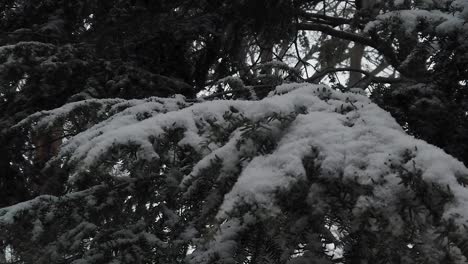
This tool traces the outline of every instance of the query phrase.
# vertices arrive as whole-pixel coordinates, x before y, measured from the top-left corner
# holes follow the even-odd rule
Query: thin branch
[[[356,42],[365,45],[376,48],[377,50],[378,46],[376,42],[375,42],[371,39],[358,34],[353,33],[334,29],[331,27],[319,24],[309,23],[298,23],[297,25],[297,29],[300,30],[305,30],[318,31],[322,32],[331,36]]]
[[[297,43],[297,38],[298,40],[297,35],[294,41],[294,44],[297,57],[299,61],[300,62],[304,65],[304,69],[306,74],[306,78],[309,78],[309,76],[307,68],[307,62],[305,61],[301,58]]]
[[[313,22],[322,22],[323,24],[327,24],[333,26],[338,26],[348,24],[350,24],[352,20],[344,18],[338,17],[327,16],[327,15],[315,13],[302,12],[298,15],[304,19],[313,20],[315,21]]]
[[[361,69],[349,68],[350,67],[346,68],[328,68],[321,71],[315,76],[311,77],[306,80],[307,82],[316,83],[317,80],[321,80],[322,78],[328,74],[332,73],[341,72],[358,72],[364,74],[368,78],[370,78],[372,82],[383,83],[397,83],[402,82],[407,80],[399,78],[394,78],[378,77],[371,74],[371,73]]]
[[[319,31],[325,34],[335,37],[352,41],[364,45],[369,46],[377,50],[385,56],[387,60],[391,65],[397,69],[399,69],[399,61],[394,52],[390,44],[385,42],[379,41],[378,36],[374,35],[370,38],[366,37],[362,35],[335,29],[329,26],[324,25],[320,24],[308,23],[297,23],[297,30],[304,30]]]

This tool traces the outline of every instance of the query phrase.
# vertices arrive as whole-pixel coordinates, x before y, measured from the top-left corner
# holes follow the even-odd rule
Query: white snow
[[[423,22],[431,27],[434,31],[434,32],[443,36],[448,35],[455,32],[459,32],[462,36],[466,36],[468,27],[466,20],[468,17],[468,5],[466,0],[457,0],[452,2],[451,6],[454,12],[444,12],[437,10],[430,9],[431,5],[427,4],[423,4],[421,7],[428,9],[422,9],[400,10],[388,12],[377,16],[376,20],[369,22],[363,31],[368,32],[374,30],[385,23],[391,23],[397,21],[401,23],[401,28],[405,30],[408,35],[414,33],[418,25]],[[461,38],[461,42],[466,39]]]
[[[457,184],[456,175],[468,174],[466,168],[459,162],[438,148],[406,135],[390,115],[372,103],[365,96],[353,93],[342,93],[329,89],[322,85],[298,84],[288,84],[277,87],[275,94],[261,101],[218,101],[204,102],[179,110],[177,103],[180,99],[166,99],[164,103],[149,101],[132,102],[130,108],[113,116],[65,142],[59,155],[69,155],[71,161],[79,163],[77,170],[85,170],[100,161],[100,157],[112,148],[116,146],[129,144],[139,146],[141,158],[146,160],[157,159],[158,155],[149,139],[164,137],[166,130],[173,128],[181,128],[186,132],[179,145],[189,145],[199,152],[201,143],[209,140],[209,135],[198,128],[209,126],[206,120],[215,120],[220,127],[228,125],[223,115],[233,107],[241,112],[244,117],[250,120],[259,120],[274,113],[290,113],[301,107],[305,107],[307,113],[298,116],[278,143],[276,150],[269,155],[257,156],[246,165],[232,191],[227,195],[219,213],[220,218],[240,201],[263,206],[272,212],[276,212],[271,195],[277,188],[286,188],[304,175],[302,159],[313,148],[317,148],[320,153],[321,168],[324,177],[334,177],[343,171],[345,177],[358,177],[360,183],[369,184],[383,174],[389,177],[394,177],[384,163],[393,158],[397,159],[408,149],[416,149],[414,160],[417,167],[422,169],[426,180],[443,185],[448,184],[457,195],[462,203],[468,202],[468,195],[464,188]],[[240,153],[234,148],[240,133],[235,132],[226,144],[202,154],[206,156],[196,164],[193,171],[184,181],[197,175],[202,168],[209,166],[211,160],[216,156],[222,159],[226,170],[238,161]],[[51,116],[61,116],[81,103],[73,103],[60,109],[42,113],[47,115],[43,122],[51,122]],[[154,114],[149,118],[141,121],[135,120],[135,113],[148,110]],[[468,219],[468,214],[456,206],[449,212],[458,212],[463,215],[463,219]],[[375,196],[382,195],[384,199],[396,193],[390,189]],[[343,108],[352,108],[348,113],[339,113]],[[319,97],[327,96],[330,100],[323,100]],[[123,103],[120,99],[110,103]],[[412,167],[412,162],[403,166]],[[396,185],[396,180],[388,183]],[[397,184],[395,190],[401,189]]]
[[[457,198],[459,205],[468,204],[468,191],[457,183],[457,175],[468,175],[468,171],[463,164],[436,147],[407,135],[389,114],[374,104],[365,96],[353,93],[343,93],[329,89],[322,85],[298,84],[287,84],[278,87],[274,95],[260,101],[218,101],[204,102],[179,110],[177,103],[180,99],[165,99],[163,103],[148,101],[132,102],[132,107],[115,115],[66,141],[63,145],[59,156],[69,156],[72,162],[77,162],[77,174],[100,162],[100,158],[115,146],[132,144],[140,147],[139,158],[148,160],[157,159],[158,155],[149,139],[164,137],[166,130],[173,128],[181,128],[186,132],[179,145],[189,145],[205,156],[194,167],[193,171],[183,182],[196,176],[215,156],[222,159],[226,171],[233,170],[241,154],[235,147],[240,134],[236,131],[231,135],[231,139],[224,145],[209,151],[200,149],[201,142],[210,141],[207,132],[199,129],[210,125],[205,121],[214,119],[221,128],[228,124],[222,115],[234,107],[248,120],[259,120],[274,113],[290,113],[301,107],[305,108],[307,113],[297,116],[283,137],[278,139],[278,147],[269,155],[254,157],[243,169],[232,191],[227,195],[218,216],[223,217],[225,213],[233,209],[237,203],[244,202],[267,208],[272,213],[277,212],[271,193],[280,188],[286,188],[305,175],[301,160],[314,148],[318,149],[323,177],[335,177],[341,173],[346,177],[357,177],[361,184],[370,184],[383,174],[390,178],[394,176],[385,164],[390,159],[397,161],[405,151],[417,149],[411,162],[402,165],[410,169],[414,162],[423,172],[424,179],[444,186],[449,185]],[[396,180],[389,180],[386,191],[375,195],[384,199],[389,198],[401,189]],[[47,114],[45,120],[51,122],[51,116],[61,116],[81,103],[73,103],[60,109],[41,113]],[[468,219],[468,212],[454,204],[446,214],[459,213],[464,221]],[[136,112],[150,110],[154,116],[138,122],[134,117]],[[340,109],[351,108],[351,111],[342,114]],[[111,102],[123,103],[120,99]],[[329,100],[321,100],[324,95]]]
[[[406,187],[400,184],[401,180],[391,166],[399,166],[408,171],[420,170],[425,183],[449,186],[455,200],[445,206],[443,214],[444,219],[452,219],[461,225],[468,224],[468,190],[457,182],[458,177],[467,177],[468,169],[460,162],[440,149],[406,134],[391,115],[374,104],[366,96],[355,93],[341,93],[323,85],[301,84],[280,85],[269,97],[259,101],[226,100],[208,101],[191,105],[184,103],[182,98],[147,101],[133,101],[127,110],[111,114],[109,118],[77,135],[70,138],[64,143],[57,159],[65,158],[75,173],[74,177],[100,163],[110,149],[123,145],[133,145],[139,148],[138,158],[150,162],[160,157],[153,141],[163,140],[171,129],[181,129],[185,132],[178,144],[190,146],[203,157],[194,165],[192,172],[184,176],[181,185],[190,194],[192,181],[202,176],[203,169],[208,168],[214,159],[220,159],[222,163],[220,178],[233,173],[239,175],[232,189],[226,194],[217,214],[219,221],[223,223],[213,239],[217,242],[201,255],[195,250],[193,258],[203,259],[213,252],[230,255],[236,233],[242,230],[257,217],[272,217],[282,212],[275,198],[277,192],[288,188],[306,177],[303,160],[313,149],[318,151],[317,162],[320,166],[320,177],[355,181],[372,189],[372,196],[361,195],[352,213],[357,217],[368,208],[377,207],[386,209],[395,235],[401,230],[403,222],[394,212],[400,193],[407,192]],[[255,139],[248,139],[239,143],[243,136],[243,127],[232,130],[227,141],[214,143],[209,129],[212,123],[225,129],[230,125],[225,113],[243,117],[252,122],[261,121],[275,114],[289,115],[294,114],[290,124],[282,128],[283,123],[276,120],[265,124],[264,131],[268,131],[277,143],[273,151],[262,155],[255,152]],[[17,212],[31,207],[31,203],[27,202],[2,210],[0,222],[11,222]],[[53,116],[62,118],[79,102],[56,110],[41,113],[49,123],[54,121]],[[254,211],[242,216],[246,219],[239,221],[229,216],[239,212],[240,207],[248,206]],[[135,118],[136,113],[141,111],[152,113],[147,119],[139,120]],[[409,152],[413,155],[407,161],[402,157]],[[205,142],[211,142],[208,149],[200,146]],[[247,155],[254,155],[248,160],[240,160]],[[111,103],[125,104],[118,100]]]

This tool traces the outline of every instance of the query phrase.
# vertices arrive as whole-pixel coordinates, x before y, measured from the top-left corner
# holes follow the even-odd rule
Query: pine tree
[[[1,3],[0,72],[0,263],[394,263],[468,263],[468,242],[466,238],[468,168],[466,109],[466,24],[468,5],[463,1],[326,1],[299,0],[277,1],[130,1],[11,1]]]
[[[466,248],[465,229],[467,192],[464,186],[468,178],[468,170],[462,163],[435,147],[406,135],[392,117],[360,94],[338,92],[325,86],[298,84],[278,86],[275,93],[260,101],[229,100],[202,102],[191,102],[181,97],[166,99],[156,97],[139,100],[108,99],[83,101],[69,104],[55,110],[41,112],[26,119],[15,128],[26,131],[45,130],[59,126],[65,126],[76,135],[63,144],[58,155],[50,161],[45,174],[64,169],[69,175],[66,194],[59,196],[42,195],[26,202],[2,209],[0,219],[4,241],[23,262],[54,263],[268,263],[331,263],[340,257],[344,263],[358,263],[364,260],[375,263],[464,263]],[[91,108],[96,115],[97,124],[83,130],[75,121]],[[335,251],[329,250],[327,244],[336,246]]]

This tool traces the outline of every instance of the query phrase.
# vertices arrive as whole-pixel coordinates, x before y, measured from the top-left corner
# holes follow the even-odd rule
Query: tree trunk
[[[353,48],[350,51],[350,66],[352,69],[361,70],[362,59],[364,54],[364,46],[360,44],[355,43]],[[348,84],[349,87],[357,87],[359,86],[359,82],[362,78],[362,74],[359,72],[352,71],[351,70],[349,79]]]

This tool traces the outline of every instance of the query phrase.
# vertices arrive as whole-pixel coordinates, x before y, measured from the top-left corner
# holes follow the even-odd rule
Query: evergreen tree
[[[10,0],[1,2],[0,32],[0,263],[404,263],[468,263],[468,245],[466,228],[468,195],[465,185],[468,181],[467,111],[467,24],[468,4],[465,0],[431,1],[317,1],[313,0],[187,1],[145,1],[141,0],[87,1]]]

